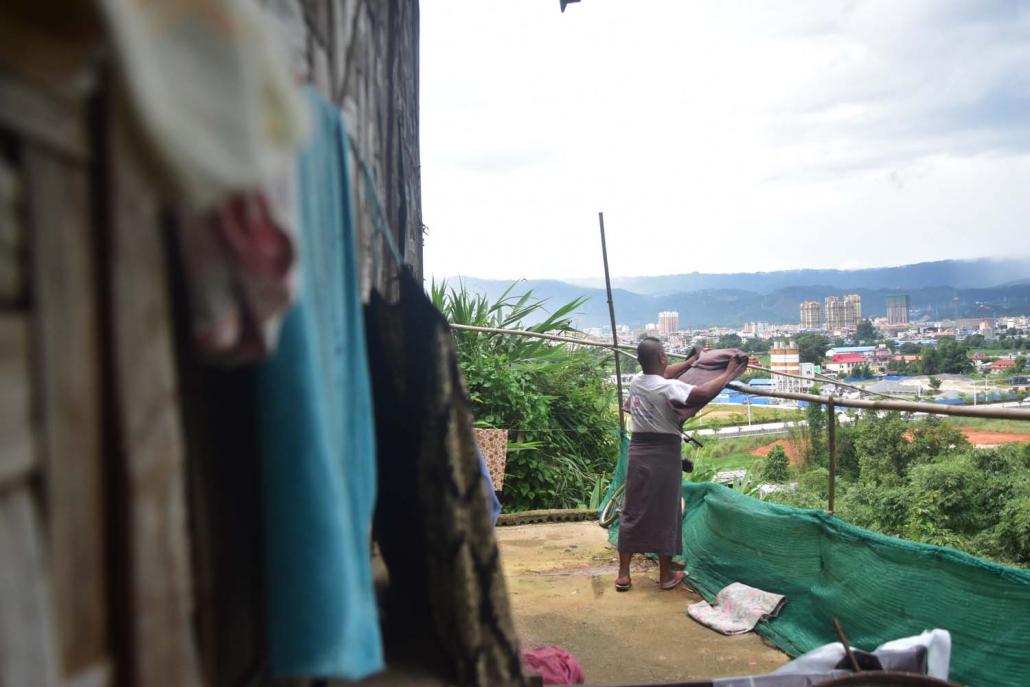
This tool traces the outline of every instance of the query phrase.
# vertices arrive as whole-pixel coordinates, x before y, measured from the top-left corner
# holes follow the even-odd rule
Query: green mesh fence
[[[788,507],[752,499],[719,484],[684,482],[683,553],[693,586],[710,602],[722,587],[736,581],[787,596],[788,602],[778,618],[759,625],[757,631],[792,657],[837,639],[830,619],[838,618],[853,645],[869,650],[884,642],[932,628],[948,629],[952,637],[951,679],[978,687],[1030,685],[1030,572],[985,561],[956,550],[901,540],[858,528],[820,511]],[[624,479],[626,458],[623,451],[616,473]],[[610,527],[610,542],[617,543],[617,524]]]
[[[628,452],[630,437],[628,433],[624,431],[620,431],[620,450],[612,480],[605,495],[602,500],[599,509],[599,513],[603,511],[608,502],[612,499],[616,491],[625,481],[628,462]]]

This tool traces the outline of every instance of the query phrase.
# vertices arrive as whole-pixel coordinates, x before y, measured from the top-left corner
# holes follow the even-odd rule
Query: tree
[[[940,372],[958,374],[966,373],[972,369],[972,363],[968,356],[968,347],[950,338],[940,340],[936,348],[940,358]]]
[[[851,523],[887,534],[932,544],[959,548],[974,555],[987,557],[1030,568],[1030,445],[1012,444],[994,449],[972,449],[956,425],[935,417],[919,420],[893,413],[866,413],[838,432],[838,454],[839,478],[836,483],[835,515]],[[796,489],[773,492],[766,497],[772,501],[805,507],[825,508],[827,470],[816,466],[799,475]],[[852,479],[854,464],[853,453],[861,472],[859,480]]]
[[[938,392],[941,386],[942,382],[941,378],[931,375],[928,379],[928,385],[934,393]]]
[[[1018,373],[1023,373],[1027,366],[1027,357],[1023,355],[1019,355],[1015,360],[1015,364],[1013,368],[1013,372]]]
[[[742,340],[740,336],[734,333],[721,336],[717,341],[715,347],[719,349],[734,348],[741,348],[742,344]]]
[[[789,459],[781,445],[776,445],[770,451],[766,458],[762,472],[762,479],[769,483],[783,483],[788,481],[790,477],[789,472]]]
[[[906,355],[917,355],[921,353],[922,349],[921,345],[911,342],[906,342],[901,345],[899,349],[899,353]]]
[[[761,338],[756,336],[748,339],[743,343],[743,350],[750,353],[762,353],[770,351],[771,342],[767,339]]]
[[[970,447],[969,443],[964,434],[954,425],[946,423],[939,416],[928,416],[923,421],[913,423],[908,444],[906,448],[909,465],[916,465],[931,462],[955,452],[964,450]]]
[[[822,362],[826,352],[830,345],[829,339],[824,335],[812,333],[805,333],[799,335],[796,340],[799,350],[800,361],[818,364]]]
[[[913,366],[903,360],[892,360],[888,365],[888,373],[902,375],[908,373],[910,369],[914,369]]]
[[[857,378],[868,378],[873,376],[873,372],[868,363],[862,363],[853,367],[850,376]]]
[[[837,466],[838,474],[845,479],[856,480],[859,476],[859,459],[855,447],[854,434],[849,425],[840,424],[837,429],[836,439],[837,445]],[[851,414],[853,424],[855,420],[855,415]]]
[[[869,319],[864,319],[858,323],[856,334],[856,338],[861,341],[866,341],[871,342],[876,341],[880,336]]]
[[[981,348],[985,346],[986,340],[984,336],[980,334],[974,334],[969,336],[965,340],[965,344],[971,348],[975,349],[977,348]]]
[[[822,404],[818,403],[808,403],[805,410],[806,417],[807,447],[805,453],[805,462],[808,467],[819,466],[826,466],[828,462],[828,456],[826,430],[827,414]],[[817,393],[817,387],[813,387],[811,393]]]
[[[898,412],[887,412],[882,417],[873,412],[864,414],[854,427],[855,437],[855,449],[859,457],[859,480],[868,485],[880,487],[892,487],[904,485],[910,458],[907,448],[906,434],[908,425]]]
[[[828,497],[829,485],[829,469],[821,467],[815,467],[801,474],[798,479],[798,484],[799,488],[815,495],[823,504]]]
[[[930,375],[934,375],[942,372],[942,357],[939,350],[936,346],[927,346],[923,352],[919,364],[919,371],[924,374]]]

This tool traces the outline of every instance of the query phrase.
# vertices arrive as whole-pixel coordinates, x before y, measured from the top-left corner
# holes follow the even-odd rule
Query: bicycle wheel
[[[619,518],[622,508],[624,496],[624,484],[620,484],[616,489],[612,496],[605,505],[600,514],[598,524],[603,528],[608,528]]]

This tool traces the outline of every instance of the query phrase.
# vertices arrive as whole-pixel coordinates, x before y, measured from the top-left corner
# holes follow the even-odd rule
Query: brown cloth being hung
[[[725,371],[730,361],[736,358],[746,362],[749,358],[748,354],[739,349],[718,349],[703,352],[695,363],[678,377],[679,380],[691,385],[697,386],[717,377]],[[688,402],[684,405],[673,404],[681,421],[685,421],[699,412],[706,405]],[[734,379],[740,378],[745,372],[747,367],[742,365],[736,372]]]

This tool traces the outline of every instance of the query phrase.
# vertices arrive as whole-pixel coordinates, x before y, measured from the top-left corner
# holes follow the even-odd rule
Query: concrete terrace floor
[[[787,662],[788,658],[753,633],[734,637],[723,636],[698,624],[686,615],[687,604],[701,600],[697,594],[682,587],[671,593],[657,589],[657,566],[635,558],[632,590],[623,594],[614,591],[618,552],[607,543],[607,533],[594,522],[579,522],[500,527],[496,530],[517,630],[524,650],[543,645],[560,645],[578,658],[588,683],[605,684],[660,683],[769,672]]]

